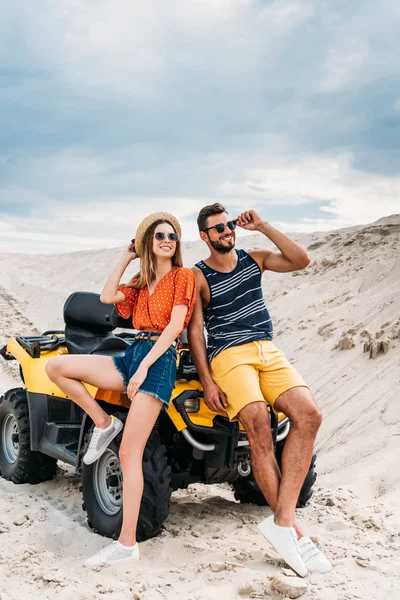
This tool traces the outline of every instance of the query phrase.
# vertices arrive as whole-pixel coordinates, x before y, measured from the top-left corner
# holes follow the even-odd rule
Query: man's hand
[[[139,367],[130,380],[127,389],[127,394],[132,401],[139,388],[147,377],[148,368],[141,365]]]
[[[204,387],[204,400],[206,404],[209,409],[215,412],[226,412],[227,402],[226,396],[222,390],[213,382]]]
[[[237,218],[237,225],[245,230],[256,231],[261,227],[264,222],[255,210],[251,210],[241,213]]]

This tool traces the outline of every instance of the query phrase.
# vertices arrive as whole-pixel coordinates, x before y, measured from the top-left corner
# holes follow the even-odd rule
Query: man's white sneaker
[[[118,434],[123,428],[123,422],[114,416],[112,416],[112,422],[107,428],[103,429],[94,427],[88,449],[83,458],[83,462],[88,465],[94,463],[103,453],[109,444]]]
[[[132,547],[124,546],[117,541],[113,541],[113,542],[86,560],[84,564],[88,567],[94,566],[111,564],[128,561],[136,562],[140,559],[139,547],[137,543]]]
[[[312,540],[308,537],[302,537],[299,541],[299,545],[302,559],[306,566],[310,572],[316,572],[322,574],[328,573],[332,570],[332,566],[327,558],[317,547]]]
[[[294,527],[284,527],[276,525],[274,521],[274,514],[261,522],[258,526],[259,530],[285,561],[299,576],[304,577],[307,575],[308,571],[302,559],[296,533]]]

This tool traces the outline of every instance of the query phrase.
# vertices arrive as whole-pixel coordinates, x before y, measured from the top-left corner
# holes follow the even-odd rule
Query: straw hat
[[[159,220],[169,221],[181,239],[181,229],[180,225],[178,221],[172,214],[165,212],[156,212],[146,217],[139,225],[136,232],[135,241],[135,251],[140,258],[142,253],[143,247],[143,242],[144,236],[148,228],[154,223]]]

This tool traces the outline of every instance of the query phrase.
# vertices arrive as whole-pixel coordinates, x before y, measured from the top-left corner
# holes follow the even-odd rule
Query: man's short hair
[[[215,203],[204,207],[200,210],[197,220],[199,231],[202,231],[206,226],[208,217],[226,212],[227,212],[223,205],[219,203]]]

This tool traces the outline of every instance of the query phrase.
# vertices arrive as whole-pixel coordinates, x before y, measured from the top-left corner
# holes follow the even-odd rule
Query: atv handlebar
[[[6,360],[15,360],[15,357],[7,352],[7,344],[0,349],[0,355]]]

